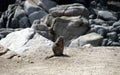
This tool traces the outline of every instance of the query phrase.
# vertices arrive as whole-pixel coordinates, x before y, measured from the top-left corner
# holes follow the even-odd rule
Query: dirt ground
[[[11,59],[6,59],[5,56],[1,56],[0,59],[0,75],[120,75],[120,47],[98,47],[82,48],[84,47],[78,48],[65,48],[65,54],[66,54],[70,57],[55,57],[45,60],[45,57],[48,56],[52,55],[52,52],[49,47],[40,47],[36,50],[32,50],[28,52],[24,52],[28,55],[25,57],[15,57]]]

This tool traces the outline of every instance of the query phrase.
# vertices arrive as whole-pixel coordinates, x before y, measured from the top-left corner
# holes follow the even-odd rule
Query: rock
[[[120,20],[118,21],[114,23],[113,23],[112,27],[112,31],[114,31],[118,33],[120,33]]]
[[[50,14],[47,16],[45,18],[43,23],[46,23],[47,26],[50,27],[50,30],[53,35],[53,41],[55,41],[57,37],[62,36],[64,36],[64,39],[67,41],[72,39],[75,38],[79,37],[81,35],[85,34],[89,29],[88,21],[89,17],[88,14],[89,16],[88,10],[81,4],[70,4],[66,5],[63,5],[55,7],[50,9]]]
[[[94,24],[101,25],[105,23],[106,22],[100,19],[93,19],[95,20],[90,20],[90,24]]]
[[[20,27],[25,28],[30,26],[30,23],[26,13],[23,8],[22,5],[18,4],[12,4],[14,5],[9,5],[8,10],[5,12],[4,13],[1,18],[1,24],[0,22],[1,26],[1,27],[8,28],[19,28]]]
[[[35,20],[32,25],[31,28],[32,28],[37,32],[43,36],[50,39],[52,38],[50,34],[50,32],[47,26],[45,26],[47,25],[43,23],[39,20]]]
[[[109,39],[103,39],[101,46],[102,45],[103,46],[107,46],[108,40]]]
[[[107,21],[107,24],[110,26],[112,26],[114,22],[117,22],[113,20],[111,21]]]
[[[33,28],[35,30],[44,31],[48,31],[48,26],[47,28],[46,24],[43,23],[39,20],[35,20],[32,25],[31,28]]]
[[[32,2],[30,1],[32,0],[26,0],[24,4],[24,9],[28,15],[29,15],[34,12],[37,11],[41,10],[42,9],[37,6]],[[38,1],[39,0],[37,0],[37,1]]]
[[[111,33],[107,33],[107,37],[112,41],[117,41],[118,39],[117,33],[115,32],[109,32]]]
[[[9,5],[8,10],[7,10],[3,13],[1,17],[0,22],[1,27],[6,28],[7,27],[11,27],[12,26],[11,21],[14,15],[15,11],[16,5],[12,4],[14,5]]]
[[[105,46],[111,46],[111,45],[113,41],[112,41],[108,39],[107,45]]]
[[[93,8],[96,8],[97,2],[93,0],[94,1],[90,1],[92,2],[90,3]]]
[[[44,16],[48,14],[44,11],[42,10],[34,12],[29,15],[29,19],[31,24],[35,21],[34,20],[40,19]]]
[[[103,19],[107,21],[116,21],[117,19],[111,12],[107,11],[98,11],[98,16]]]
[[[120,43],[118,42],[113,42],[112,41],[111,46],[120,46]]]
[[[77,17],[59,17],[54,19],[56,20],[52,22],[54,22],[53,25],[54,23],[53,27],[53,31],[55,35],[54,37],[56,38],[60,35],[64,36],[64,39],[67,41],[74,38],[79,37],[81,35],[85,34],[88,30],[89,29],[88,20],[87,20],[83,18],[79,18],[79,16]]]
[[[107,30],[103,28],[101,28],[97,30],[97,33],[104,37],[106,37],[107,33]]]
[[[81,4],[69,4],[67,5],[61,5],[50,9],[50,11],[51,15],[55,17],[66,16],[79,16],[79,15],[89,18],[89,13],[87,9],[88,8],[86,8]]]
[[[6,35],[7,35],[12,32],[14,32],[14,29],[8,28],[1,28],[0,31],[0,39],[6,37]]]
[[[112,26],[115,28],[118,27],[120,27],[120,20],[114,23],[113,24]]]
[[[26,16],[26,14],[24,10],[21,6],[17,6],[16,10],[15,11],[14,17],[15,19],[19,19]]]
[[[45,38],[37,33],[32,29],[31,28],[28,28],[24,29],[20,31],[13,32],[7,35],[5,39],[4,37],[1,41],[0,39],[0,44],[6,48],[10,49],[12,51],[16,52],[18,54],[22,55],[22,53],[23,53],[31,48],[36,48],[42,46],[50,46],[54,43],[53,42]]]
[[[102,42],[103,38],[102,36],[96,33],[91,33],[81,36],[78,38],[74,40],[72,40],[69,46],[70,47],[77,47],[82,46],[87,44],[91,44],[93,46],[100,46]]]
[[[44,9],[48,12],[49,12],[49,9],[54,7],[58,4],[57,3],[51,0],[41,0],[38,2],[38,6],[42,7]]]
[[[12,20],[12,28],[17,28],[22,27],[20,28],[25,28],[30,26],[29,20],[23,8],[24,7],[18,6],[16,7],[18,8],[16,8],[14,16]]]
[[[22,17],[19,21],[19,28],[26,28],[31,26],[31,25],[29,21],[28,17],[24,16],[26,17]]]
[[[108,33],[110,28],[108,26],[104,26],[92,24],[91,26],[91,30],[88,32],[95,32],[100,34],[104,37],[106,37],[107,33]]]
[[[89,19],[95,19],[97,17],[95,15],[91,14],[90,16],[89,14]]]
[[[0,39],[4,38],[4,35],[0,34]]]

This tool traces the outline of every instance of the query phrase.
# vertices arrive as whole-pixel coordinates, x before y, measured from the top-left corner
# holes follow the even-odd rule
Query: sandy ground
[[[25,53],[29,54],[25,57],[15,57],[12,59],[6,59],[5,56],[0,57],[0,75],[120,75],[120,47],[100,47],[82,48],[65,48],[65,54],[69,55],[69,57],[54,57],[47,60],[45,60],[46,55],[47,56],[50,56],[52,53],[49,47],[48,48],[44,47],[41,47],[36,50],[32,50],[28,52]]]

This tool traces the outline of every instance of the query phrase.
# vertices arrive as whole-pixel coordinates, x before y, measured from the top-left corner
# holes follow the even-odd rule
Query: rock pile
[[[65,3],[59,3],[60,0],[25,0],[27,1],[22,1],[20,4],[19,2],[8,6],[8,9],[4,12],[2,14],[0,20],[0,28],[10,28],[9,30],[5,32],[4,30],[0,33],[0,37],[5,37],[8,33],[12,32],[10,35],[12,35],[16,28],[28,28],[28,27],[34,31],[37,34],[44,36],[44,37],[53,41],[55,41],[57,37],[62,36],[64,36],[65,41],[65,45],[69,47],[84,46],[82,45],[90,44],[93,46],[120,46],[120,18],[118,10],[117,12],[113,10],[109,9],[111,4],[108,4],[108,8],[105,4],[103,7],[98,3],[94,1],[89,2],[89,0],[87,2],[86,0],[82,2],[76,2],[77,0],[74,1],[73,4]],[[30,34],[29,29],[26,29]],[[89,3],[87,7],[86,3]],[[3,40],[0,41],[2,41],[1,44],[3,43]],[[7,40],[9,35],[6,38]],[[16,37],[13,38],[17,38],[17,35]],[[8,48],[12,49],[11,47]],[[81,1],[83,0],[79,0]]]
[[[8,27],[6,28],[23,28],[30,27],[32,24],[34,20],[39,19],[48,14],[48,10],[51,8],[56,6],[56,3],[52,1],[46,0],[26,0],[24,3],[24,1],[22,2],[13,4],[8,6],[8,8],[1,16],[0,23],[0,27],[4,28]]]

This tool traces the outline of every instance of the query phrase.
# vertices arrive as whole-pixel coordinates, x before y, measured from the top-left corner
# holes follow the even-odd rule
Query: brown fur
[[[52,49],[54,53],[55,56],[59,56],[63,55],[64,45],[64,40],[62,36],[59,36],[61,37],[57,37],[59,38],[57,39],[52,47]]]
[[[60,38],[59,36],[53,45],[52,48],[54,55],[52,55],[48,57],[46,57],[46,59],[53,58],[51,57],[58,56],[64,56],[63,52],[64,48],[64,40],[62,36],[60,36]]]

